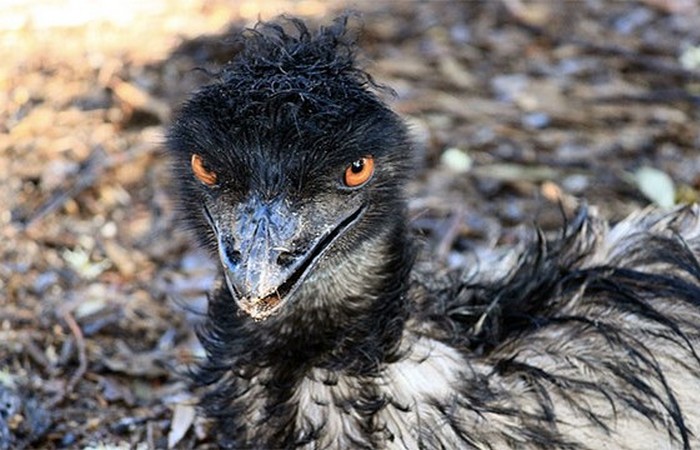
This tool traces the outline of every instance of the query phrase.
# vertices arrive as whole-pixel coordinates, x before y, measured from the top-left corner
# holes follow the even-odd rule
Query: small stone
[[[440,159],[441,164],[452,171],[459,173],[465,173],[469,171],[473,164],[472,158],[463,150],[456,148],[449,148],[443,152]]]
[[[549,115],[545,113],[539,112],[532,112],[524,115],[522,119],[523,126],[530,129],[541,129],[547,127],[551,123],[551,119]]]

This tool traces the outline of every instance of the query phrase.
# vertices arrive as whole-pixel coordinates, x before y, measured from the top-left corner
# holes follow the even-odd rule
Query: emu
[[[380,100],[371,79],[355,62],[356,49],[342,18],[314,32],[298,19],[259,24],[243,36],[243,50],[206,86],[194,93],[170,128],[167,140],[181,212],[194,235],[219,263],[221,277],[211,293],[206,323],[199,336],[208,354],[193,376],[202,392],[201,409],[214,420],[218,442],[225,448],[266,449],[505,449],[636,449],[700,447],[700,209],[696,206],[638,212],[612,228],[584,207],[556,239],[541,238],[480,266],[444,271],[419,250],[407,224],[403,187],[412,172],[414,153],[403,121]]]

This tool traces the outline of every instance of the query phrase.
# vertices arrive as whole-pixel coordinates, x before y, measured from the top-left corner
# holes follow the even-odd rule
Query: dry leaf
[[[183,438],[193,423],[196,415],[195,409],[192,405],[186,404],[177,404],[174,409],[173,418],[171,422],[171,428],[168,434],[168,448],[171,449]]]
[[[675,189],[673,181],[667,173],[651,167],[642,167],[634,173],[635,183],[641,192],[651,201],[659,206],[666,208],[671,207],[675,204]]]

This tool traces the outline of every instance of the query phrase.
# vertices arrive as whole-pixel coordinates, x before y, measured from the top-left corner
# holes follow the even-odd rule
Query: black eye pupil
[[[364,160],[361,159],[356,161],[352,163],[351,167],[351,171],[356,174],[361,172],[363,170],[364,166]]]

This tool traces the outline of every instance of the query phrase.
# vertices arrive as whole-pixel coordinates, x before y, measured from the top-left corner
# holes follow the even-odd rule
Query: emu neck
[[[407,247],[402,241],[402,236],[396,233],[393,238],[371,244],[375,251],[362,248],[356,250],[357,256],[337,265],[330,261],[325,271],[315,278],[301,291],[301,295],[289,316],[280,316],[272,327],[280,326],[280,338],[286,339],[281,348],[285,353],[296,355],[296,363],[305,363],[311,366],[362,373],[376,371],[378,363],[394,358],[407,316],[406,293],[407,280],[411,265],[406,254]],[[273,362],[282,360],[278,355],[273,355]]]

